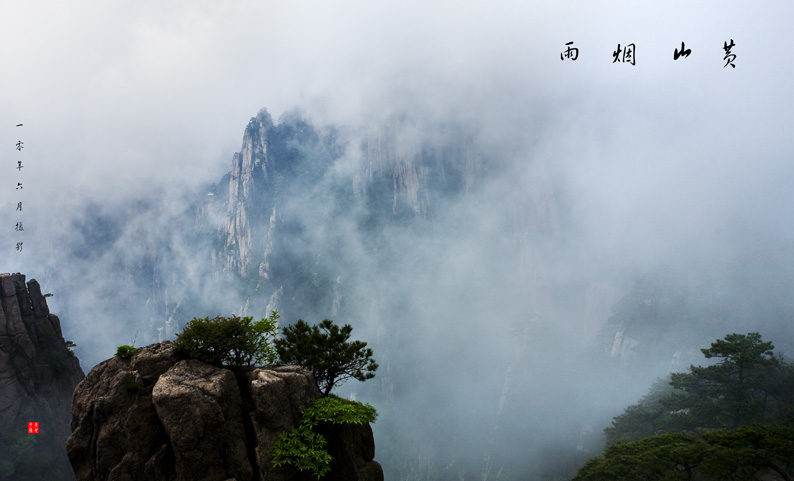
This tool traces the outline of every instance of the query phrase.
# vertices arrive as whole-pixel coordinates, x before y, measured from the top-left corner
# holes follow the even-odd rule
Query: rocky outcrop
[[[97,365],[75,391],[72,413],[72,434],[67,443],[67,452],[79,481],[110,480],[120,481],[147,480],[191,481],[306,480],[314,479],[310,473],[272,466],[272,448],[279,434],[297,425],[303,410],[320,395],[310,374],[297,367],[265,369],[230,370],[209,365],[196,360],[180,360],[174,352],[171,343],[167,341],[142,348],[129,359],[112,358]],[[327,447],[334,460],[331,472],[323,479],[354,481],[381,481],[383,477],[381,466],[374,460],[374,438],[368,425],[330,425],[318,427],[328,442]]]
[[[0,470],[6,479],[36,479],[45,475],[50,479],[74,479],[63,447],[69,434],[69,417],[72,394],[78,383],[85,377],[77,358],[67,347],[62,335],[60,321],[56,315],[51,314],[37,281],[32,279],[26,284],[24,274],[0,274],[0,397]],[[28,434],[28,422],[38,422],[39,433]]]

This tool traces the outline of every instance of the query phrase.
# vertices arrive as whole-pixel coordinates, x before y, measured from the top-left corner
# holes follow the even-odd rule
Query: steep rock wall
[[[69,351],[63,338],[59,318],[50,311],[36,279],[25,282],[26,275],[18,274],[0,274],[0,386],[0,461],[5,479],[31,479],[43,473],[50,473],[52,479],[73,479],[63,446],[69,434],[69,415],[73,390],[85,376],[76,357]],[[28,434],[27,427],[29,422],[39,422],[39,433]]]

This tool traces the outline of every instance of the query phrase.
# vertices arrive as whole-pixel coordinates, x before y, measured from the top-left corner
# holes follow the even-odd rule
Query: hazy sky
[[[635,2],[572,2],[552,7],[534,2],[335,1],[331,2],[211,1],[155,2],[4,2],[0,8],[0,64],[0,139],[6,147],[0,172],[4,237],[15,237],[13,208],[19,199],[25,199],[26,244],[34,255],[36,230],[57,227],[72,205],[88,198],[107,206],[144,193],[215,180],[228,170],[231,154],[239,148],[243,126],[260,107],[267,107],[275,118],[294,105],[302,105],[315,120],[362,124],[396,110],[411,109],[427,117],[475,118],[495,140],[524,139],[531,154],[564,173],[570,188],[581,189],[581,229],[590,229],[589,223],[619,226],[639,242],[654,237],[654,228],[680,226],[682,235],[703,228],[713,218],[791,230],[792,139],[792,63],[787,54],[793,6],[788,2],[656,2],[640,6]],[[636,46],[636,65],[612,63],[612,51],[631,42]],[[2,247],[3,270],[25,270],[11,241]],[[725,67],[723,42],[733,39],[736,68]],[[569,40],[580,50],[577,61],[560,61],[560,54]],[[673,50],[684,41],[692,56],[673,61]],[[13,151],[15,140],[25,141],[23,153]],[[13,188],[18,179],[24,180],[24,196]],[[26,163],[22,173],[14,169],[19,158]],[[600,243],[611,240],[599,229]],[[712,230],[737,226],[708,226]]]

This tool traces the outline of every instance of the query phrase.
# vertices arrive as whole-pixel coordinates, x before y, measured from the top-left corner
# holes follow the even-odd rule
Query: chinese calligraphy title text
[[[612,53],[613,63],[626,63],[632,65],[636,65],[636,45],[633,43],[627,44],[622,47],[619,42],[616,49]],[[565,43],[566,49],[559,54],[562,61],[568,60],[575,61],[579,58],[579,48],[573,46],[574,42],[570,41]],[[733,63],[737,56],[730,51],[735,45],[734,40],[730,38],[730,45],[727,41],[723,42],[722,50],[726,53],[723,58],[726,62],[723,68],[730,65],[733,69],[737,66]],[[686,47],[682,40],[680,48],[674,48],[673,53],[673,61],[678,60],[680,58],[687,58],[692,54],[692,50]]]

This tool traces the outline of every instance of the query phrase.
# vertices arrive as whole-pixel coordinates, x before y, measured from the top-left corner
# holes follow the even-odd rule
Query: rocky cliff
[[[97,365],[76,389],[72,411],[72,434],[67,443],[68,455],[79,481],[108,480],[153,480],[186,481],[311,480],[313,476],[288,468],[273,468],[271,450],[279,434],[297,424],[301,413],[319,394],[310,374],[296,367],[234,371],[209,365],[196,360],[180,360],[174,352],[170,341],[143,347],[129,359],[112,358]],[[326,480],[379,481],[384,479],[380,465],[374,461],[374,438],[368,425],[332,425],[320,427],[328,442],[328,450],[334,460]]]
[[[0,274],[0,391],[0,478],[9,480],[20,479],[73,479],[64,448],[69,432],[69,415],[73,391],[76,385],[85,377],[78,360],[67,347],[62,335],[60,321],[56,315],[51,314],[37,281],[33,279],[26,284],[24,274]],[[29,422],[38,422],[39,432],[28,434]]]

